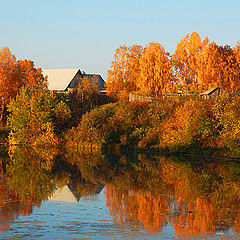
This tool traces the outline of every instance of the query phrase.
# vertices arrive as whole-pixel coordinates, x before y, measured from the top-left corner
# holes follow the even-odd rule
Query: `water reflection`
[[[104,182],[106,189],[107,206],[108,206],[114,222],[119,224],[136,225],[136,221],[149,232],[160,232],[169,222],[173,227],[177,235],[204,235],[216,232],[225,232],[230,229],[239,233],[240,227],[240,164],[235,162],[224,161],[219,159],[210,161],[206,159],[192,159],[157,156],[147,156],[146,154],[130,155],[112,155],[104,154],[101,159],[97,152],[92,152],[87,155],[80,152],[76,158],[71,158],[85,177],[91,179],[94,175],[94,181],[100,181]]]
[[[191,165],[186,163],[173,161],[171,159],[159,158],[160,167],[157,174],[161,180],[164,187],[159,187],[163,194],[158,194],[159,188],[156,186],[157,191],[154,195],[153,191],[149,192],[136,192],[133,198],[131,193],[130,201],[138,203],[132,211],[128,202],[127,205],[129,210],[128,215],[136,214],[139,221],[143,223],[147,230],[154,231],[159,230],[162,226],[158,223],[169,221],[173,226],[177,234],[195,235],[200,233],[204,236],[207,232],[224,231],[232,226],[236,232],[239,230],[239,211],[240,204],[239,187],[239,176],[234,166],[215,163],[203,164],[197,167]],[[146,169],[152,165],[146,164]],[[129,196],[125,192],[123,196]]]
[[[0,166],[0,177],[2,185],[12,185],[10,186],[0,186],[0,225],[0,229],[6,231],[13,220],[20,215],[31,214],[34,207],[40,207],[42,200],[61,201],[73,201],[78,202],[80,198],[94,198],[105,187],[106,204],[112,217],[114,223],[136,228],[144,228],[147,232],[158,233],[171,223],[177,236],[192,235],[199,235],[204,236],[219,232],[225,232],[230,229],[236,233],[240,233],[240,163],[218,160],[207,161],[203,159],[181,158],[142,154],[126,154],[115,152],[102,152],[98,150],[84,151],[64,151],[37,149],[27,149],[17,148],[9,151],[9,157],[1,153]]]

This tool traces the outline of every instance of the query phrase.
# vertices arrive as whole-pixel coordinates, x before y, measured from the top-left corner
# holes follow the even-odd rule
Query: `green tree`
[[[60,123],[60,126],[63,126],[66,120],[70,118],[70,111],[68,107],[65,103],[58,100],[55,95],[47,91],[40,89],[32,92],[24,88],[17,97],[11,101],[8,107],[10,114],[7,121],[7,124],[10,128],[10,133],[9,138],[10,144],[44,145],[46,144],[55,145],[59,142],[56,134],[56,129],[60,127],[56,125]]]

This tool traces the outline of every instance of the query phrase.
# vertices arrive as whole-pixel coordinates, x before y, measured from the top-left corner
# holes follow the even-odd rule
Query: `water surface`
[[[114,153],[95,151],[67,151],[20,149],[9,151],[10,156],[1,153],[0,217],[0,239],[240,239],[240,164],[229,160],[194,158],[186,156],[178,157],[172,157],[144,154]]]

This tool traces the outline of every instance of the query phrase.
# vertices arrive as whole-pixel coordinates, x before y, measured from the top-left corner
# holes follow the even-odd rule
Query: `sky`
[[[220,45],[229,45],[233,47],[240,41],[240,0],[204,0],[200,1],[190,0],[97,0],[0,0],[0,47],[8,46],[17,59],[29,59],[35,62],[36,67],[47,68],[78,68],[87,73],[101,74],[106,81],[108,71],[111,67],[111,62],[114,58],[115,50],[122,45],[131,46],[135,44],[145,46],[151,42],[160,42],[165,49],[171,53],[175,51],[178,42],[188,33],[198,32],[202,39],[206,37]]]

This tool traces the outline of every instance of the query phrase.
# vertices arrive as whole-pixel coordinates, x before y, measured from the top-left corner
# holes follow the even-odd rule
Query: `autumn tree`
[[[35,90],[40,88],[45,89],[47,88],[47,81],[41,73],[41,68],[36,69],[33,62],[30,60],[16,60],[16,58],[7,47],[3,47],[0,51],[0,122],[5,122],[6,116],[6,106],[9,101],[15,97],[22,87],[28,88],[30,90]]]
[[[140,59],[140,76],[137,81],[137,87],[139,92],[142,93],[151,95],[155,96],[157,95],[161,95],[167,91],[167,86],[173,79],[171,64],[169,59],[168,54],[164,49],[159,43],[150,43],[146,48],[144,53]]]
[[[35,69],[33,61],[29,60],[16,60],[16,58],[6,46],[0,50],[0,98],[5,100],[8,103],[10,99],[15,97],[19,91],[21,87],[25,87],[31,90],[35,90],[40,88],[45,89],[47,88],[47,84],[46,80],[41,73],[41,68]]]
[[[114,55],[114,59],[111,64],[111,70],[108,71],[108,78],[106,83],[107,87],[107,93],[110,95],[116,96],[118,99],[127,95],[131,92],[136,91],[136,80],[138,79],[140,71],[140,63],[139,61],[144,51],[142,47],[138,45],[133,45],[132,47],[120,46],[116,51]]]
[[[211,88],[218,87],[222,88],[226,92],[232,93],[240,89],[240,80],[239,76],[240,72],[239,66],[237,58],[237,52],[235,53],[233,49],[229,46],[219,46],[213,42],[206,46],[202,51],[197,57],[197,77],[199,88],[203,91]]]
[[[5,47],[0,50],[0,98],[6,100],[6,101],[10,99],[11,97],[15,97],[18,91],[21,86],[21,83],[19,78],[17,60],[16,62],[16,57],[10,52],[9,48]]]
[[[175,73],[176,77],[178,80],[181,87],[185,88],[191,86],[192,90],[197,88],[197,79],[198,75],[197,68],[197,58],[200,53],[201,55],[202,49],[203,49],[208,45],[209,41],[210,40],[206,37],[202,42],[199,35],[199,34],[195,32],[191,33],[193,34],[188,34],[182,39],[180,41],[177,45],[176,51],[174,53],[171,58]]]
[[[213,42],[206,47],[202,50],[201,54],[198,55],[196,60],[197,66],[197,72],[199,89],[202,91],[205,91],[211,88],[218,87],[217,79],[218,77],[218,72],[217,74],[218,68],[218,46]]]
[[[34,62],[30,60],[25,59],[23,60],[18,60],[18,63],[17,61],[20,76],[21,82],[22,85],[30,90],[45,89],[47,89],[47,79],[42,75],[42,71],[41,68],[37,68],[37,70],[34,65]]]
[[[172,93],[182,89],[186,93],[198,93],[207,90],[211,88],[220,87],[226,92],[231,93],[237,93],[240,89],[240,43],[234,49],[229,46],[218,46],[215,42],[211,42],[206,36],[202,41],[198,33],[194,32],[185,36],[177,45],[176,50],[171,57],[159,43],[150,43],[145,48],[135,45],[131,47],[121,46],[116,51],[111,66],[111,70],[108,71],[107,90],[108,94],[117,96],[118,99],[124,98],[128,98],[129,94],[133,92],[149,95],[161,95],[165,93]]]
[[[219,46],[218,49],[219,62],[218,63],[218,76],[217,80],[218,86],[222,88],[227,92],[232,93],[235,91],[240,89],[240,71],[238,63],[233,50],[230,46],[226,45],[227,46]]]
[[[239,66],[240,66],[240,43],[239,41],[233,49],[234,53],[234,54],[236,58],[236,60]]]

